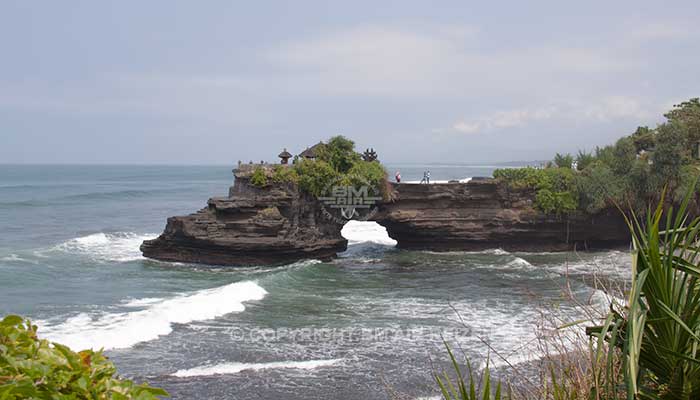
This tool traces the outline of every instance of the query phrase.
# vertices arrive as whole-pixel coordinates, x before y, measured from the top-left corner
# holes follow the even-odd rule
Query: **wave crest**
[[[128,232],[121,232],[119,233],[97,233],[72,239],[51,248],[52,251],[59,251],[69,253],[75,253],[85,255],[90,258],[97,261],[108,261],[125,262],[143,259],[142,255],[139,248],[143,241],[157,237],[157,234],[139,234]]]
[[[195,367],[190,369],[179,370],[171,376],[182,377],[204,376],[227,374],[235,374],[247,370],[278,369],[301,369],[310,370],[322,367],[327,367],[335,365],[342,361],[341,359],[331,359],[327,360],[291,361],[287,361],[264,363],[241,363],[235,362],[206,366]]]
[[[110,349],[128,348],[138,343],[153,340],[172,331],[172,324],[177,323],[183,324],[198,321],[211,319],[231,313],[245,311],[245,301],[261,300],[268,293],[254,281],[244,281],[210,289],[201,290],[193,293],[159,301],[143,301],[147,306],[144,310],[119,313],[108,313],[94,314],[82,313],[68,319],[57,325],[50,325],[44,322],[39,324],[45,327],[40,331],[40,335],[52,341],[67,345],[75,349],[99,348]],[[131,301],[132,307],[135,301]]]

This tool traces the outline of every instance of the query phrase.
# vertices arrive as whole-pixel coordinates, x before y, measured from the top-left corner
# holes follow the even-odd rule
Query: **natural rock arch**
[[[511,192],[494,179],[474,179],[466,183],[430,184],[391,184],[393,201],[381,202],[371,219],[386,228],[389,236],[397,242],[397,247],[407,249],[450,250],[476,250],[490,248],[533,251],[618,246],[630,242],[627,227],[617,211],[607,211],[597,215],[575,214],[564,216],[546,215],[533,209],[533,193],[529,190]],[[236,178],[228,197],[209,199],[207,207],[192,215],[169,218],[164,232],[158,238],[144,242],[140,249],[146,257],[162,260],[220,265],[265,265],[284,264],[308,258],[327,260],[346,250],[348,241],[340,234],[345,221],[327,217],[324,207],[315,197],[299,190],[298,186],[290,183],[271,184],[261,189],[249,183],[249,175],[234,172]]]

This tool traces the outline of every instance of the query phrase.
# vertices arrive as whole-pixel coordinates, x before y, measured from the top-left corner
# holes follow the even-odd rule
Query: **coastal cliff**
[[[391,184],[391,201],[379,202],[370,218],[385,227],[400,249],[450,250],[475,250],[491,248],[526,251],[555,251],[572,249],[607,248],[629,244],[629,232],[622,218],[616,210],[609,210],[593,215],[574,213],[560,216],[544,214],[533,207],[534,193],[530,190],[513,191],[495,179],[476,179],[466,183],[432,184]],[[190,215],[169,218],[164,232],[158,238],[145,241],[141,247],[144,256],[160,260],[221,265],[277,265],[312,258],[326,260],[347,249],[347,240],[341,236],[342,221],[328,216],[319,200],[303,191],[295,183],[271,183],[261,188],[252,184],[250,171],[234,170],[235,180],[227,198],[211,198],[206,208]]]

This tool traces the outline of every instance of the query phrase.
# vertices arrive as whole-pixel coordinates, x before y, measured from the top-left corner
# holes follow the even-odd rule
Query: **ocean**
[[[555,311],[562,323],[582,318],[581,303],[602,303],[605,298],[594,283],[602,280],[623,282],[629,279],[628,254],[618,251],[587,253],[512,253],[497,249],[475,252],[398,251],[384,229],[374,223],[348,222],[342,233],[349,241],[349,249],[333,262],[307,260],[280,267],[223,267],[161,262],[142,258],[139,243],[160,234],[168,216],[188,214],[204,207],[209,197],[226,195],[233,179],[230,166],[32,166],[0,165],[0,315],[12,313],[27,316],[39,325],[39,336],[71,346],[74,350],[104,348],[122,376],[165,388],[177,399],[388,399],[388,387],[414,398],[430,398],[440,395],[432,379],[432,371],[448,366],[442,339],[460,348],[477,366],[486,359],[490,347],[514,364],[535,360],[536,329],[543,314]],[[442,165],[388,165],[389,176],[400,170],[404,181],[420,180],[424,170],[430,170],[433,182],[490,175],[496,166]],[[563,293],[567,282],[576,299],[572,300]]]

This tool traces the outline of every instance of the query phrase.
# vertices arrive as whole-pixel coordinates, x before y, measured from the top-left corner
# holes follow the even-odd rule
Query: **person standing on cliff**
[[[401,179],[400,171],[396,171],[395,175],[395,179],[397,183],[400,183]]]
[[[429,184],[430,184],[430,171],[428,171],[430,170],[426,171],[425,175],[426,183]]]

